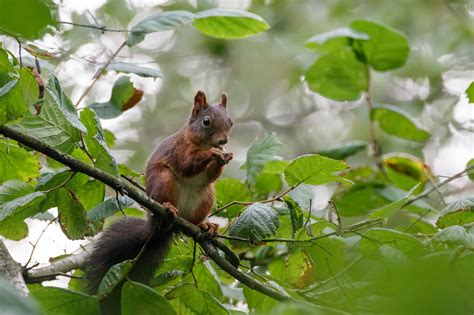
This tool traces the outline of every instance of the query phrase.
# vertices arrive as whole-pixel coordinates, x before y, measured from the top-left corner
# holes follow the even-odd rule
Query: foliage
[[[1,309],[38,313],[38,308],[49,314],[98,314],[100,297],[110,293],[119,282],[126,280],[121,292],[121,307],[123,314],[152,313],[158,309],[165,314],[236,314],[243,303],[251,313],[304,314],[349,312],[360,313],[473,313],[474,304],[468,293],[474,290],[471,274],[474,261],[474,195],[453,201],[443,207],[439,202],[421,201],[432,192],[424,188],[428,181],[439,188],[443,186],[421,159],[397,151],[381,155],[376,132],[378,125],[387,135],[423,145],[431,136],[424,126],[396,104],[372,106],[371,78],[375,73],[400,68],[408,61],[410,49],[408,39],[400,32],[374,21],[358,20],[346,27],[313,36],[306,43],[306,47],[319,54],[317,60],[306,70],[299,71],[310,90],[336,102],[362,100],[368,103],[367,120],[372,131],[370,142],[360,141],[339,144],[286,160],[278,156],[283,143],[275,133],[269,133],[252,143],[241,168],[245,171],[245,179],[221,178],[216,183],[216,215],[228,220],[227,228],[220,231],[241,260],[239,267],[255,280],[291,299],[291,303],[279,303],[257,291],[242,285],[196,251],[192,240],[180,236],[149,286],[131,281],[127,278],[133,261],[125,261],[112,267],[101,282],[97,297],[84,293],[82,280],[71,282],[69,289],[53,287],[31,287],[31,299],[22,298],[0,282],[0,296],[12,296],[9,300],[0,298]],[[25,68],[14,53],[0,46],[0,124],[12,127],[74,158],[94,166],[112,176],[120,176],[143,183],[141,174],[117,162],[111,151],[114,137],[103,128],[101,120],[119,117],[126,111],[141,104],[144,91],[135,87],[127,74],[133,73],[145,77],[162,77],[161,71],[122,62],[113,62],[105,68],[125,74],[116,80],[107,102],[91,102],[81,109],[75,106],[53,72],[43,75],[46,82],[44,96],[40,96],[38,84],[31,70]],[[0,234],[16,241],[29,235],[24,221],[57,207],[59,224],[68,239],[79,239],[97,234],[105,226],[125,212],[143,215],[130,198],[110,189],[96,179],[64,167],[15,141],[2,136],[0,140]],[[257,14],[236,10],[210,9],[197,12],[173,10],[152,14],[132,26],[124,44],[132,47],[146,40],[148,34],[192,26],[201,33],[218,39],[244,38],[270,29],[268,23]],[[1,18],[8,10],[0,12],[0,31],[24,39],[41,38],[48,25],[57,26],[53,11],[46,13],[44,8],[52,6],[49,1],[29,0],[39,10],[33,24],[27,24]],[[314,194],[307,187],[329,185],[334,191],[330,205],[318,212],[310,205]],[[350,162],[349,158],[371,146],[371,158],[362,165]],[[474,162],[470,160],[465,173],[472,179]],[[472,102],[472,84],[466,92]]]

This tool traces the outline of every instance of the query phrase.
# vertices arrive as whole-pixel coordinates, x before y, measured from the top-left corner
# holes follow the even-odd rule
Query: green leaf
[[[410,257],[418,255],[419,256],[425,253],[425,249],[423,243],[416,238],[408,234],[394,230],[378,228],[373,228],[365,233],[360,242],[360,250],[366,255],[373,258],[380,255],[379,248],[383,245],[389,246],[395,248],[405,255]]]
[[[474,102],[474,81],[472,82],[471,82],[469,86],[466,90],[465,92],[468,99],[469,103],[473,104]]]
[[[131,269],[133,264],[133,260],[127,260],[114,265],[108,270],[108,271],[100,283],[98,289],[97,296],[103,296],[108,294],[127,276]]]
[[[0,124],[3,124],[8,121],[16,119],[28,111],[28,108],[23,98],[23,92],[20,84],[18,84],[20,77],[16,70],[10,62],[8,52],[4,49],[3,49],[0,42],[0,86],[2,91],[0,94]]]
[[[274,306],[279,304],[279,302],[261,293],[246,286],[244,286],[243,289],[244,296],[250,312],[252,314],[268,314]]]
[[[430,138],[430,134],[421,127],[408,113],[394,106],[388,105],[376,104],[378,105],[371,110],[371,119],[379,122],[380,126],[388,133],[394,136],[407,140],[419,142],[426,142]]]
[[[28,107],[34,105],[38,99],[39,95],[39,88],[38,83],[32,73],[30,69],[26,68],[17,69],[20,76],[20,81],[19,81],[23,96],[24,101]]]
[[[52,26],[56,27],[58,24],[55,12],[56,8],[52,2],[43,0],[23,0],[20,2],[16,3],[6,0],[0,0],[0,6],[2,9],[0,12],[0,32],[7,35],[21,37],[27,39],[40,39],[46,32],[48,27]]]
[[[273,192],[279,191],[282,187],[282,183],[280,174],[270,173],[269,173],[262,171],[258,176],[254,186],[254,189],[256,193],[261,195],[266,196]]]
[[[0,227],[10,224],[12,222],[20,222],[29,217],[41,211],[40,204],[47,196],[42,192],[34,192],[6,202],[0,205]]]
[[[358,60],[353,50],[349,48],[344,48],[330,53],[319,58],[308,70],[305,74],[305,78],[311,90],[325,97],[339,101],[351,101],[359,99],[362,92],[367,89],[367,70],[365,65]]]
[[[5,95],[13,89],[17,84],[19,80],[18,79],[14,79],[10,81],[9,81],[2,86],[0,88],[0,97],[4,96]]]
[[[46,93],[45,98],[47,103],[55,104],[55,108],[59,109],[62,113],[65,119],[75,128],[85,133],[86,129],[82,123],[79,119],[75,106],[64,91],[62,87],[57,78],[54,76],[49,79],[46,85]]]
[[[41,175],[38,181],[36,188],[37,191],[47,191],[55,189],[64,185],[71,179],[74,174],[74,172],[68,168],[62,168],[54,172],[46,173]]]
[[[56,191],[56,201],[58,209],[60,226],[69,239],[79,239],[83,238],[87,231],[88,227],[85,210],[77,197],[73,192],[65,188],[61,188]]]
[[[28,181],[39,176],[40,165],[37,157],[31,153],[20,147],[19,147],[14,140],[0,139],[0,184],[8,180],[17,179],[23,181]]]
[[[311,258],[305,250],[296,250],[289,255],[286,260],[284,271],[285,269],[284,279],[288,282],[294,287],[298,289],[302,289],[307,287],[315,281],[315,267],[313,262]]]
[[[122,62],[116,62],[109,65],[107,69],[123,73],[131,73],[136,74],[142,77],[164,78],[162,77],[164,77],[161,71],[157,69],[148,68]]]
[[[3,314],[20,315],[20,314],[37,315],[41,314],[38,308],[38,306],[32,298],[24,296],[18,289],[7,280],[0,279],[0,308]]]
[[[27,236],[28,236],[28,227],[26,223],[24,222],[11,222],[11,223],[0,225],[0,235],[8,239],[17,241],[21,240]]]
[[[85,107],[80,114],[80,118],[86,127],[87,131],[87,135],[83,136],[87,151],[94,159],[94,165],[99,168],[113,175],[117,175],[118,169],[116,162],[109,147],[107,146],[104,132],[99,119],[93,111]]]
[[[290,211],[290,215],[292,226],[292,232],[293,238],[294,238],[296,234],[303,226],[303,212],[299,204],[289,196],[286,196],[283,198],[285,203]]]
[[[0,205],[15,199],[34,192],[34,187],[27,183],[21,181],[15,180],[11,180],[3,183],[0,187]]]
[[[329,51],[333,50],[337,48],[343,48],[347,46],[350,46],[353,40],[359,40],[366,41],[371,38],[366,34],[347,27],[335,29],[321,34],[318,34],[310,38],[306,42],[306,47],[312,49],[323,51]]]
[[[90,180],[76,189],[73,189],[83,205],[85,210],[88,211],[96,206],[100,203],[104,201],[105,191],[105,184],[97,180]]]
[[[369,211],[386,205],[389,201],[379,193],[378,189],[380,185],[373,183],[360,183],[350,188],[336,193],[332,198],[337,205],[340,215],[346,217],[365,216]]]
[[[263,168],[266,163],[272,159],[282,144],[278,139],[276,135],[272,133],[273,134],[267,134],[259,141],[254,141],[250,147],[247,152],[247,156],[246,161],[242,168],[246,168],[247,172],[247,178],[249,182],[253,185]]]
[[[286,181],[290,187],[302,183],[313,185],[320,185],[335,181],[340,182],[351,182],[333,173],[348,168],[347,164],[341,161],[335,160],[315,154],[313,155],[305,155],[292,160],[286,168],[284,172]]]
[[[366,149],[369,143],[365,141],[354,140],[356,141],[352,141],[343,143],[324,149],[316,151],[315,153],[330,158],[338,160],[342,160]]]
[[[446,243],[450,245],[460,245],[472,248],[474,248],[474,235],[466,231],[466,229],[460,226],[454,225],[455,226],[450,226],[438,232],[433,238],[435,241],[442,242]]]
[[[215,271],[209,261],[196,262],[193,268],[193,272],[199,287],[199,289],[210,294],[215,298],[222,299],[223,295],[221,287],[218,280],[219,280]],[[194,281],[192,276],[189,272],[184,279],[192,282]]]
[[[143,95],[143,91],[138,89],[134,88],[133,84],[128,76],[123,76],[116,80],[112,89],[111,97],[109,101],[104,103],[93,103],[88,105],[89,108],[93,109],[98,116],[103,119],[111,119],[119,116],[123,112],[135,106],[141,99]]]
[[[191,12],[185,11],[167,11],[154,14],[142,20],[132,27],[131,32],[127,40],[127,45],[130,47],[139,43],[144,40],[146,34],[163,31],[172,30],[184,25],[189,24],[194,20],[194,16]]]
[[[132,205],[134,201],[130,198],[126,196],[119,196],[117,197],[112,197],[99,204],[87,213],[87,218],[92,222],[96,222],[106,218],[113,215],[117,212],[123,209]]]
[[[315,268],[316,279],[320,281],[326,279],[331,278],[341,270],[344,268],[345,261],[344,252],[344,242],[339,238],[323,238],[316,241],[319,246],[312,246],[307,248],[307,252],[310,256],[314,264]]]
[[[30,114],[26,116],[21,120],[20,124],[12,126],[27,134],[33,134],[35,138],[62,151],[69,153],[75,149],[76,142],[80,140],[80,131],[86,132],[84,125],[80,122],[74,107],[69,99],[62,89],[57,79],[53,77],[47,82],[45,101],[42,106],[40,114],[36,116]]]
[[[411,189],[416,185],[421,184],[418,191],[415,191],[415,193],[421,192],[424,184],[428,179],[427,177],[430,171],[423,161],[414,156],[409,155],[405,153],[398,153],[394,152],[386,155],[383,158],[383,164],[385,173],[392,184],[399,188],[407,191]]]
[[[279,174],[283,173],[285,168],[286,168],[289,163],[288,161],[282,160],[272,160],[265,164],[262,172],[274,174]]]
[[[95,314],[99,314],[99,302],[94,296],[90,296],[83,293],[73,291],[62,288],[54,287],[41,287],[38,289],[32,290],[31,294],[40,305],[45,314],[58,315],[74,315]]]
[[[168,301],[168,300],[149,287],[143,284],[137,282],[127,281],[122,288],[121,299],[121,310],[123,315],[152,314],[156,314],[159,310],[159,314],[168,315],[174,315],[176,312],[173,307]]]
[[[263,239],[267,238],[276,234],[279,226],[279,221],[278,214],[270,207],[261,203],[255,203],[245,209],[241,216],[232,224],[229,230],[229,236],[238,237],[248,239],[250,243],[258,243]]]
[[[238,39],[243,38],[260,33],[270,28],[270,27],[264,19],[257,15],[246,11],[221,9],[211,9],[195,13],[194,27],[203,34],[214,37],[224,39]]]
[[[367,61],[376,71],[383,71],[400,67],[404,65],[408,57],[409,51],[409,45],[405,36],[396,30],[386,26],[371,21],[361,20],[359,21],[351,22],[351,28],[369,35],[370,40],[366,41],[361,41],[360,45]]]
[[[466,168],[470,168],[471,166],[471,168],[467,173],[468,176],[471,181],[474,181],[474,159],[470,159],[472,160],[469,160],[466,166]]]
[[[464,225],[469,223],[474,222],[474,195],[463,198],[453,202],[447,205],[442,211],[436,223],[439,228],[444,228],[449,226],[458,225]]]
[[[233,201],[251,201],[251,193],[245,184],[241,183],[238,179],[232,178],[225,178],[219,179],[216,183],[216,201],[219,206],[223,206]],[[230,207],[219,213],[219,216],[222,216],[232,218],[236,216],[240,212],[243,207],[242,205],[234,205]]]
[[[410,190],[410,191],[407,195],[400,199],[386,205],[370,213],[368,217],[371,219],[382,218],[387,218],[399,211],[413,194],[414,191],[418,188],[420,184],[418,184]]]
[[[184,305],[191,310],[194,314],[198,314],[229,315],[229,312],[215,297],[208,293],[196,288],[193,284],[184,284],[174,288],[165,295],[167,299],[171,300],[178,299],[179,302]]]

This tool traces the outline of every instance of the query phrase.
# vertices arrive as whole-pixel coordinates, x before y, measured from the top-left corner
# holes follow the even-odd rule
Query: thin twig
[[[138,183],[133,180],[132,178],[128,178],[128,177],[122,174],[121,177],[125,179],[132,184],[138,188],[145,192],[146,191],[145,188]]]
[[[40,240],[47,229],[54,221],[50,221],[45,227],[40,234],[34,244],[31,244],[33,247],[29,257],[23,268],[26,269],[28,268],[28,264],[30,263],[36,248]]]
[[[364,257],[365,256],[360,256],[360,257],[353,261],[344,268],[341,270],[331,278],[327,278],[326,280],[318,282],[313,286],[300,290],[299,292],[303,293],[307,293],[321,288],[327,284],[335,280],[333,279],[336,278],[344,274],[355,265],[361,261]]]
[[[198,283],[193,270],[196,259],[196,256],[197,242],[193,240],[193,256],[191,266],[189,271],[191,274],[193,278],[194,284],[197,290],[198,288]]]
[[[102,33],[105,32],[113,32],[126,33],[131,32],[131,30],[115,29],[110,29],[105,27],[107,26],[99,26],[87,24],[83,24],[70,22],[64,21],[59,21],[59,23],[69,25],[87,28],[95,29],[101,31]]]
[[[336,285],[344,296],[345,296],[347,300],[351,302],[353,304],[354,302],[347,294],[340,283],[339,282],[339,281],[332,272],[332,270],[327,257],[326,256],[325,260],[329,273],[334,281],[335,281]]]
[[[433,192],[441,187],[458,178],[462,177],[466,173],[470,171],[470,170],[474,170],[474,165],[471,165],[465,169],[453,175],[445,180],[441,182],[437,185],[426,191],[414,197],[407,200],[403,206],[404,207],[413,203],[418,200],[426,197]]]
[[[110,64],[112,61],[117,55],[125,46],[126,45],[126,41],[124,41],[112,55],[102,67],[96,74],[93,81],[92,82],[80,97],[76,103],[75,106],[77,107],[86,95],[87,95],[94,85],[102,75],[105,70]]]
[[[22,57],[22,44],[20,40],[18,39],[20,38],[15,37],[15,38],[17,42],[19,47],[18,46],[19,60],[20,68],[24,67],[23,66]]]
[[[334,209],[336,213],[337,219],[337,234],[338,236],[342,236],[343,234],[343,230],[342,221],[337,207],[334,201],[330,200],[329,199],[328,204],[331,205]]]
[[[268,203],[276,201],[281,200],[281,198],[296,188],[299,184],[291,186],[288,189],[274,197],[269,199],[258,201],[233,201],[219,208],[208,217],[211,217],[230,207],[234,205],[251,205],[255,203]]]
[[[262,239],[259,243],[283,242],[290,243],[312,243],[317,240],[320,239],[336,235],[338,235],[337,231],[325,234],[307,239],[297,240],[299,239],[280,238]],[[356,231],[362,230],[379,224],[383,222],[381,219],[375,219],[352,225],[347,228],[343,229],[343,233],[356,233]],[[252,243],[252,240],[244,238],[225,235],[218,235],[215,237],[231,240],[243,242]]]
[[[374,122],[372,119],[371,115],[373,107],[372,103],[371,90],[370,85],[371,87],[371,82],[370,69],[368,65],[366,68],[367,85],[365,93],[366,103],[368,108],[369,122],[369,129],[370,141],[372,148],[373,157],[377,167],[384,177],[386,177],[385,171],[383,167],[383,162],[382,164],[381,157],[382,153],[376,137],[376,127]]]
[[[426,211],[413,222],[403,231],[406,233],[414,226],[425,216],[431,211],[431,209],[427,209]]]
[[[433,188],[435,188],[435,190],[438,194],[442,203],[443,203],[445,207],[447,204],[442,193],[436,185],[436,184],[433,180],[429,174],[426,174],[428,180]]]

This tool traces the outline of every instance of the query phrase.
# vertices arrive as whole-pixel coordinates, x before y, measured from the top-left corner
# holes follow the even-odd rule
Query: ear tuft
[[[226,108],[227,104],[227,102],[228,96],[226,92],[222,92],[221,97],[220,103],[219,105],[224,108]]]
[[[200,90],[199,90],[195,96],[194,101],[194,111],[199,111],[208,107],[206,96],[204,92]]]

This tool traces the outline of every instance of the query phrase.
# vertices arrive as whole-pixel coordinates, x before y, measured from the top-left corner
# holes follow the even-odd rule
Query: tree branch
[[[49,265],[45,267],[26,270],[23,274],[26,283],[35,283],[50,280],[54,280],[57,276],[62,275],[67,272],[76,269],[85,267],[84,266],[87,258],[88,252],[85,250],[78,254],[75,254],[53,262]]]
[[[19,291],[26,295],[28,294],[28,289],[22,276],[21,267],[11,256],[8,251],[8,250],[2,240],[0,238],[0,279],[5,279],[15,286]]]
[[[284,301],[292,298],[252,278],[236,268],[236,267],[220,255],[217,248],[221,249],[225,253],[233,251],[219,240],[215,238],[211,238],[210,235],[184,219],[180,217],[174,219],[166,212],[164,207],[150,198],[143,192],[131,184],[119,177],[107,173],[97,168],[84,163],[65,153],[61,152],[37,139],[8,126],[2,125],[0,128],[0,133],[52,158],[57,161],[69,167],[74,171],[83,173],[92,177],[100,181],[115,190],[127,195],[138,203],[151,211],[155,215],[159,214],[163,216],[165,220],[172,222],[186,235],[191,237],[199,243],[209,257],[221,268],[226,272],[247,286],[279,301]]]

